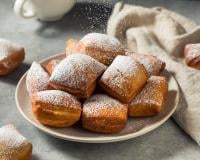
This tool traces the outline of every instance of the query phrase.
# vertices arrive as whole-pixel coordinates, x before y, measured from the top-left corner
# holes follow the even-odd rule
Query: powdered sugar
[[[85,116],[90,116],[94,117],[98,115],[99,111],[103,110],[107,110],[108,111],[107,113],[109,116],[114,115],[120,115],[117,113],[121,113],[121,112],[126,114],[127,112],[127,105],[120,102],[119,101],[108,96],[103,94],[96,94],[86,100],[83,105],[83,111]]]
[[[73,96],[66,92],[58,90],[48,90],[46,91],[42,91],[38,92],[33,96],[37,96],[37,100],[42,101],[44,103],[50,104],[54,105],[63,106],[74,108],[78,108],[79,107],[80,109],[81,105],[81,104],[76,97]]]
[[[13,50],[19,50],[23,48],[19,45],[11,42],[7,40],[1,39],[0,40],[0,60],[2,60],[12,55],[13,54]]]
[[[91,46],[93,47],[102,49],[104,51],[118,52],[123,50],[123,48],[120,42],[115,38],[109,35],[98,33],[90,33],[88,34],[81,39],[80,41],[85,44],[85,45],[90,47]]]
[[[123,96],[127,96],[127,92],[124,91],[130,91],[128,90],[132,89],[133,81],[138,75],[139,72],[141,72],[141,65],[132,58],[127,56],[117,56],[113,62],[105,72],[101,78],[100,82],[104,82],[108,83],[109,87],[114,88],[118,88],[117,92],[121,95]]]
[[[163,77],[157,76],[153,76],[149,78],[146,85],[140,93],[135,97],[131,103],[132,105],[134,104],[138,104],[143,103],[141,104],[158,105],[162,105],[162,104],[164,97],[164,93],[162,93],[162,88],[165,83],[166,79]]]
[[[73,88],[84,90],[92,83],[95,81],[106,68],[106,66],[98,62],[94,59],[86,55],[80,54],[71,54],[57,65],[50,78],[50,82],[59,84],[64,85],[68,87]]]
[[[192,58],[190,59],[200,57],[200,43],[196,44],[189,44],[185,47],[187,47],[187,52],[186,57],[188,58]]]
[[[84,3],[77,5],[80,7],[77,7],[77,11],[73,13],[74,18],[81,20],[83,20],[83,23],[80,23],[81,30],[83,33],[87,33],[90,31],[100,31],[105,33],[106,31],[107,24],[108,18],[109,18],[112,11],[113,3],[109,0],[101,0],[95,1],[99,3],[97,3],[96,4],[94,0],[87,0],[87,3]],[[83,0],[81,1],[83,2]],[[85,23],[86,22],[88,23]]]
[[[151,55],[147,55],[134,53],[129,53],[131,54],[127,54],[135,59],[144,66],[149,76],[161,74],[159,73],[164,69],[165,65],[165,63],[161,61],[161,60],[156,57]]]
[[[8,125],[1,128],[0,129],[0,159],[13,160],[14,157],[16,157],[15,154],[17,154],[17,151],[22,150],[27,146],[29,142],[17,131],[13,125]],[[8,158],[9,156],[10,158],[10,159]]]
[[[27,88],[30,94],[40,91],[47,90],[48,88],[49,76],[47,72],[43,69],[41,65],[36,62],[33,62],[27,74],[26,81]]]

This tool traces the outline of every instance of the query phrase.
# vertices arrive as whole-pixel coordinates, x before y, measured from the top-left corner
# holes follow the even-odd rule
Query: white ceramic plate
[[[167,77],[169,84],[169,93],[165,104],[164,109],[161,113],[156,116],[152,117],[140,118],[129,118],[126,128],[121,131],[121,132],[113,134],[99,134],[95,133],[82,129],[81,124],[77,124],[71,127],[61,129],[53,128],[48,127],[41,124],[36,120],[32,113],[31,109],[31,105],[30,98],[27,91],[26,86],[26,72],[23,76],[17,85],[15,97],[17,106],[20,112],[26,120],[36,127],[48,134],[61,139],[72,141],[90,143],[105,143],[112,142],[121,141],[140,136],[155,129],[165,122],[168,118],[172,115],[176,108],[179,100],[179,93],[178,86],[174,78],[166,71],[163,72],[164,76]],[[54,56],[53,56],[41,61],[40,64],[46,65],[49,60],[57,58],[58,59],[62,59],[64,56],[64,54],[59,54]]]

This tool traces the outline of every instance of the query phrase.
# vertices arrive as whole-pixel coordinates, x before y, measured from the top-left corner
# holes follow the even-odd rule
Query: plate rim
[[[27,116],[25,114],[21,108],[18,100],[19,92],[19,88],[22,82],[26,77],[28,70],[27,70],[20,79],[16,87],[15,94],[15,102],[18,109],[22,116],[30,123],[35,127],[47,134],[60,139],[76,142],[87,143],[107,143],[123,141],[137,137],[145,134],[154,130],[166,122],[172,115],[175,111],[177,107],[180,97],[180,91],[176,80],[172,74],[168,72],[171,75],[175,82],[177,86],[177,95],[176,99],[177,103],[175,103],[175,105],[168,115],[166,116],[161,120],[156,122],[151,126],[149,126],[145,127],[145,130],[141,130],[137,132],[133,133],[131,133],[115,137],[105,137],[97,138],[99,139],[88,137],[90,138],[79,137],[75,136],[65,135],[58,133],[49,129],[46,129],[45,126],[39,125],[35,122],[33,121]],[[48,57],[38,62],[41,63],[42,63],[50,59],[60,56],[61,56],[65,53],[60,53]]]

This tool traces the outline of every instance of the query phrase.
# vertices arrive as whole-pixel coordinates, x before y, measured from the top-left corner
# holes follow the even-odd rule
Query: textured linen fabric
[[[146,8],[139,6],[129,5],[127,4],[121,7],[121,3],[117,3],[114,8],[113,12],[108,22],[107,33],[119,39],[128,49],[141,53],[146,53],[151,54],[157,56],[161,59],[166,62],[166,66],[167,70],[173,74],[179,85],[180,91],[180,98],[179,102],[178,107],[173,116],[175,120],[182,128],[186,132],[200,145],[200,71],[189,67],[184,64],[183,55],[184,46],[189,43],[200,43],[200,27],[196,23],[189,19],[172,11],[159,7],[150,8]]]

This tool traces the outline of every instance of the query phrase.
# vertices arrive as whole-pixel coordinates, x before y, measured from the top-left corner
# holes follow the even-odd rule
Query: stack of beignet
[[[81,119],[83,128],[92,131],[100,133],[113,133],[118,132],[125,128],[128,117],[138,117],[153,116],[162,111],[164,105],[164,101],[168,91],[168,86],[165,77],[159,76],[165,67],[165,63],[153,56],[131,52],[127,52],[122,46],[118,40],[105,34],[95,33],[90,33],[82,38],[80,41],[72,39],[67,41],[66,52],[66,57],[62,60],[52,60],[44,68],[35,62],[32,65],[27,75],[27,87],[32,99],[32,110],[36,118],[44,125],[56,127],[67,127],[72,125]],[[38,70],[37,73],[33,71]]]

